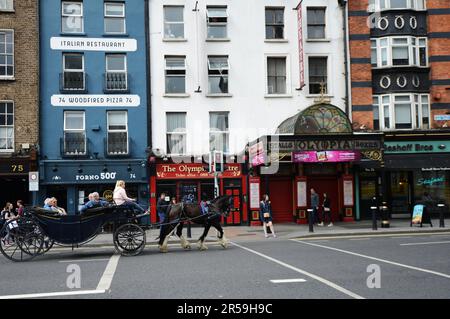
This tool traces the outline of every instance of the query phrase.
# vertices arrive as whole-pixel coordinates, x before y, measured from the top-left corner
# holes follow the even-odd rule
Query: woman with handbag
[[[2,240],[4,245],[9,245],[12,238],[13,242],[14,240],[14,236],[10,233],[12,232],[18,227],[17,220],[16,222],[17,217],[13,210],[13,204],[9,202],[7,202],[2,212],[1,213],[3,217],[4,221],[4,223],[8,223],[7,227],[6,228],[6,235]]]
[[[268,238],[267,229],[267,227],[269,227],[274,238],[276,237],[276,236],[273,225],[272,212],[271,207],[271,203],[269,200],[269,196],[265,194],[262,199],[260,203],[260,219],[263,224],[263,228],[264,232],[266,238]]]
[[[328,226],[329,227],[333,226],[331,214],[331,202],[330,198],[328,198],[326,193],[324,193],[323,207],[323,221],[326,222],[328,216],[329,223]]]

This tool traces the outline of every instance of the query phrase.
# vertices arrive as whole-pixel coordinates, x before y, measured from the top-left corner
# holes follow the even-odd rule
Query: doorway
[[[331,202],[331,211],[332,221],[335,222],[339,220],[340,206],[340,202],[338,184],[338,178],[334,176],[330,177],[324,177],[308,177],[307,184],[307,197],[308,207],[311,207],[311,187],[318,193],[319,197],[319,213],[323,218],[323,210],[322,206],[324,197],[323,194],[326,193]]]
[[[230,211],[229,217],[223,219],[224,225],[240,225],[242,218],[242,202],[241,181],[239,180],[224,180],[224,191],[225,195],[233,196],[233,207]]]

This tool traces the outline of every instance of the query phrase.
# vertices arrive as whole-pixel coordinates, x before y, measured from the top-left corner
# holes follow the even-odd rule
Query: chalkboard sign
[[[413,225],[420,225],[420,227],[422,227],[423,223],[427,223],[431,225],[432,228],[433,226],[431,220],[431,218],[428,212],[428,210],[426,206],[422,204],[418,204],[414,206],[411,223],[411,227]]]

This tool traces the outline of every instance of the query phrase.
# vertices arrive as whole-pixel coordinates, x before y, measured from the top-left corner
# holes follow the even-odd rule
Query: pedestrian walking
[[[165,193],[161,193],[157,203],[157,211],[159,218],[159,222],[163,224],[166,218],[167,210],[169,205],[167,203],[166,199],[166,195]]]
[[[2,240],[4,245],[9,245],[11,240],[15,241],[14,240],[14,238],[12,234],[14,231],[18,226],[16,219],[17,219],[17,215],[14,213],[13,208],[13,204],[9,202],[7,202],[4,208],[1,213],[2,218],[4,221],[4,223],[9,223],[6,228],[6,235]]]
[[[17,214],[19,217],[23,217],[24,211],[24,204],[22,200],[17,200],[16,204],[17,206]]]
[[[323,202],[322,206],[323,210],[323,218],[320,226],[321,226],[325,225],[323,224],[328,218],[328,227],[332,227],[333,225],[331,211],[331,200],[327,195],[327,193],[324,193],[323,196]]]
[[[313,187],[312,189],[311,187],[311,207],[313,211],[312,214],[314,215],[310,217],[313,218],[313,222],[318,223],[320,219],[320,216],[318,215],[319,203],[319,196]]]
[[[273,216],[271,207],[271,203],[269,200],[269,196],[265,194],[262,199],[260,203],[260,219],[263,224],[263,228],[264,232],[266,238],[268,238],[267,227],[269,227],[274,238],[276,237],[276,236],[273,225]]]

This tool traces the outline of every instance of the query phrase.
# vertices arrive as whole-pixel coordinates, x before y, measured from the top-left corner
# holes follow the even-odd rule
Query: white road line
[[[111,285],[114,274],[117,268],[118,262],[120,258],[120,254],[115,254],[113,255],[112,255],[100,280],[96,290],[102,290],[106,291],[109,290]]]
[[[249,248],[240,245],[233,242],[229,242],[232,244],[240,248],[257,255],[278,264],[282,266],[297,272],[307,276],[333,288],[353,298],[358,299],[365,299],[365,298],[346,289],[323,278],[295,267],[290,265],[271,257],[258,252]]]
[[[372,238],[353,238],[348,240],[352,241],[362,241],[369,240]]]
[[[296,283],[300,282],[302,283],[307,281],[304,279],[281,279],[279,280],[270,280],[270,282],[275,283]]]
[[[57,292],[47,293],[38,293],[30,294],[12,295],[0,296],[0,299],[20,299],[39,298],[49,297],[68,296],[80,295],[95,294],[101,294],[105,293],[105,290],[80,290],[78,291]]]
[[[314,246],[322,248],[336,251],[356,256],[381,262],[401,267],[410,269],[435,275],[449,279],[450,279],[450,275],[417,267],[412,266],[399,263],[379,258],[369,256],[356,253],[336,248],[320,245],[306,242],[297,240],[290,240],[302,244]]]
[[[450,241],[441,241],[439,242],[430,242],[414,243],[408,243],[400,244],[400,246],[410,246],[421,245],[425,245],[442,244],[449,244],[450,242]]]
[[[403,236],[399,237],[390,237],[390,239],[408,239],[413,237],[410,236]]]
[[[103,258],[104,259],[86,259],[70,260],[63,260],[57,261],[60,263],[71,263],[86,262],[90,262],[107,261],[110,259],[106,258],[107,259]]]

